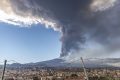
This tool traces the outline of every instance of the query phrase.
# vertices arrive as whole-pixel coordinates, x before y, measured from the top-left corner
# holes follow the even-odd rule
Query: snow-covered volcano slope
[[[71,59],[67,60],[63,58],[57,58],[55,59],[54,59],[46,61],[39,62],[35,63],[21,64],[15,63],[10,65],[14,67],[20,66],[25,67],[31,66],[44,67],[82,67],[82,63],[80,58],[78,59],[73,59],[69,60]],[[88,59],[83,59],[84,62],[86,67],[88,68],[92,68],[90,67],[94,68],[94,67],[96,68],[99,67],[97,68],[102,67],[119,67],[120,69],[120,58],[108,58],[102,59],[94,58],[90,58]]]

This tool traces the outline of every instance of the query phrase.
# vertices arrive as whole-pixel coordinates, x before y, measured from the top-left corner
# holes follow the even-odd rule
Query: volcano
[[[48,67],[63,68],[76,67],[76,68],[80,67],[81,69],[82,66],[81,59],[67,60],[64,58],[57,58],[55,59],[49,60],[40,62],[32,63],[23,64],[17,63],[10,64],[9,67],[17,67],[15,68],[20,67]],[[85,67],[88,68],[100,68],[101,67],[103,68],[106,67],[104,68],[109,67],[113,67],[120,68],[120,58],[106,58],[102,59],[94,58],[91,58],[87,59],[83,59],[84,63],[85,63]]]

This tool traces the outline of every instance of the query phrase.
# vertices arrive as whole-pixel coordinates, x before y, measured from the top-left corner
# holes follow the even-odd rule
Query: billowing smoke
[[[46,27],[51,28],[58,31],[62,33],[61,39],[60,39],[62,43],[61,55],[60,56],[62,57],[73,54],[80,53],[81,56],[85,54],[86,52],[87,56],[93,55],[91,56],[98,56],[104,54],[111,54],[119,52],[120,44],[120,35],[119,37],[120,31],[120,5],[120,1],[116,0],[1,0],[0,3],[0,21],[16,25],[24,26],[28,25],[42,23],[40,24],[45,24]]]

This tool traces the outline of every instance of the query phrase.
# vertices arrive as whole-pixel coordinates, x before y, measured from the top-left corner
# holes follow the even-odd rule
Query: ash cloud
[[[19,22],[23,24],[25,24],[24,23],[29,25],[39,23],[44,24],[55,30],[60,31],[62,35],[60,41],[61,39],[62,44],[61,53],[60,57],[64,57],[68,55],[73,55],[77,53],[80,53],[80,55],[84,54],[84,53],[92,55],[98,51],[99,51],[99,54],[101,54],[100,51],[104,54],[103,55],[107,54],[107,55],[115,53],[117,51],[119,51],[120,46],[119,37],[120,39],[119,33],[120,35],[120,13],[119,15],[120,11],[120,1],[116,0],[9,0],[9,2],[7,0],[6,3],[9,3],[10,11],[14,13],[14,15],[19,16],[26,20],[27,18],[28,20],[28,22],[20,20],[13,19],[9,22],[19,23]],[[103,47],[98,49],[95,47],[94,47],[97,44],[99,44]],[[94,51],[91,51],[91,48],[87,47],[88,46],[92,47]],[[91,43],[94,42],[93,44],[88,44]],[[4,7],[3,11],[5,9]],[[6,20],[9,21],[9,20],[10,19]],[[97,53],[96,57],[98,55]]]

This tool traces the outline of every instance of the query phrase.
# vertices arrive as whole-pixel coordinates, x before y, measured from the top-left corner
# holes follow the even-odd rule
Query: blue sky
[[[60,33],[56,32],[52,29],[46,29],[43,25],[37,24],[39,25],[33,25],[29,28],[21,27],[23,28],[16,26],[10,25],[8,24],[0,23],[0,61],[3,61],[5,59],[9,60],[13,60],[17,61],[21,63],[36,62],[47,60],[59,57],[61,45],[59,38],[60,40]]]

